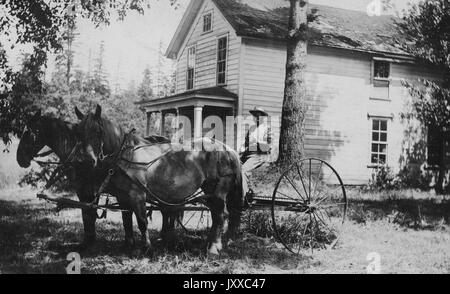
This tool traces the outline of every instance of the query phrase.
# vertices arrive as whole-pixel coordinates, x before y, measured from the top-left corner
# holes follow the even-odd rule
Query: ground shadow
[[[370,200],[365,199],[363,200],[350,200],[347,218],[358,223],[365,223],[368,221],[374,221],[386,219],[403,227],[421,230],[436,230],[441,229],[446,225],[450,224],[450,200],[422,199],[398,199]]]
[[[0,273],[51,273],[64,274],[68,265],[67,256],[70,252],[78,252],[84,260],[94,263],[96,259],[100,260],[105,257],[119,261],[129,259],[147,259],[151,262],[158,262],[159,258],[166,256],[177,256],[181,259],[185,258],[191,259],[208,260],[206,253],[206,230],[193,233],[178,231],[175,245],[169,246],[159,239],[159,232],[155,230],[150,231],[153,246],[151,251],[140,250],[137,246],[131,249],[124,246],[123,240],[124,236],[122,224],[105,221],[97,223],[97,241],[95,245],[89,248],[79,247],[83,236],[83,227],[80,221],[75,221],[62,218],[55,213],[46,208],[44,204],[37,204],[30,201],[17,202],[0,200]],[[311,259],[305,256],[294,257],[286,251],[276,247],[273,242],[262,238],[246,235],[234,243],[226,244],[222,254],[216,260],[233,260],[240,259],[245,260],[256,266],[264,264],[270,264],[283,269],[294,269],[300,264],[307,266]],[[83,267],[82,272],[87,273],[96,272]],[[139,233],[135,232],[136,240],[139,240]]]

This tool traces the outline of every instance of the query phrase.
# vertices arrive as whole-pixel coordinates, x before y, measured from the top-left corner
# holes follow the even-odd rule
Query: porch
[[[214,87],[210,88],[200,89],[138,103],[143,110],[147,113],[147,127],[146,134],[150,135],[151,130],[157,130],[158,134],[173,139],[174,134],[184,134],[182,141],[187,137],[197,139],[201,138],[213,130],[217,139],[234,148],[236,147],[236,138],[234,129],[227,128],[226,120],[227,116],[236,116],[238,96],[235,94],[221,87]],[[169,115],[171,120],[170,126],[167,122]],[[156,120],[151,118],[156,116]],[[179,138],[174,139],[179,141]]]

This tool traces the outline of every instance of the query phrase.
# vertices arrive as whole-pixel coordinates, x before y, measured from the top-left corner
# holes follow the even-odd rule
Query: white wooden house
[[[307,114],[305,147],[307,155],[326,159],[338,170],[347,184],[359,184],[367,182],[375,166],[381,161],[387,162],[396,172],[405,160],[405,154],[422,139],[420,131],[415,139],[410,135],[411,126],[401,121],[400,115],[408,103],[409,95],[401,83],[401,79],[414,80],[421,78],[438,79],[439,72],[426,66],[416,64],[413,58],[401,50],[397,43],[400,38],[394,26],[395,19],[391,16],[370,17],[364,12],[347,10],[323,6],[309,5],[317,11],[318,19],[310,25],[311,37],[308,50],[307,64],[308,110]],[[288,0],[192,0],[189,5],[167,50],[167,57],[176,60],[176,95],[161,98],[141,104],[148,114],[159,112],[164,116],[169,113],[180,114],[192,118],[194,138],[204,134],[204,118],[215,115],[224,120],[226,116],[249,116],[248,111],[256,106],[264,108],[272,117],[280,119],[284,87],[286,52],[284,37],[287,31],[288,11]],[[237,148],[244,142],[245,130],[242,126],[237,128],[235,136],[226,136],[226,143]],[[275,135],[280,131],[275,118],[271,123]],[[232,134],[229,127],[227,133]]]

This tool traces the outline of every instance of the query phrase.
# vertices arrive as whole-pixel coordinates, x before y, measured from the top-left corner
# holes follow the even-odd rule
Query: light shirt
[[[268,131],[268,126],[266,122],[260,124],[257,128],[253,128],[249,130],[249,146],[259,143],[263,143],[267,144],[268,135],[269,129]]]

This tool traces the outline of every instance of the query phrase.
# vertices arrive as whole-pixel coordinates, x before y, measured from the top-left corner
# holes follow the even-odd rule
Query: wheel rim
[[[299,255],[302,249],[312,249],[334,246],[339,238],[346,215],[347,203],[345,188],[339,175],[331,165],[321,159],[309,158],[294,164],[283,172],[276,184],[272,197],[272,223],[275,235],[288,251]]]

